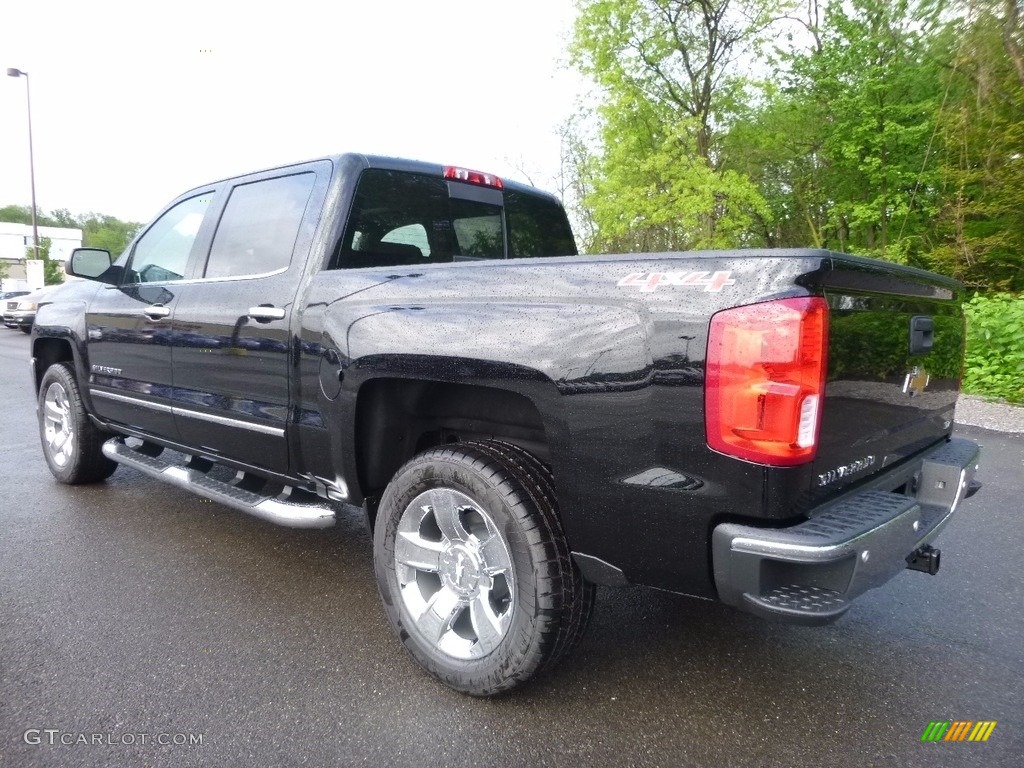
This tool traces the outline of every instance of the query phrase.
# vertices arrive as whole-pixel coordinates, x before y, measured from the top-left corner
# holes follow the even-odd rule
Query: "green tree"
[[[732,127],[725,139],[725,167],[736,169],[752,181],[764,201],[767,215],[755,217],[749,237],[756,243],[769,247],[838,247],[836,231],[830,220],[834,199],[826,180],[829,169],[829,159],[823,148],[822,111],[818,104],[798,90],[784,91],[767,82],[763,88],[762,101]]]
[[[50,254],[52,243],[50,238],[42,237],[39,241],[39,258],[43,261],[44,277],[44,285],[52,285],[61,284],[64,279],[64,273],[62,265],[58,259],[51,259]],[[26,249],[26,259],[36,259],[35,248],[31,246]]]
[[[107,249],[116,257],[123,251],[142,225],[138,222],[124,221],[112,216],[93,212],[77,215],[73,214],[67,209],[57,209],[47,215],[37,211],[37,226],[47,226],[78,229],[83,230],[83,246]],[[31,224],[31,208],[27,206],[8,205],[0,208],[0,221],[25,224]]]
[[[938,243],[932,254],[933,266],[966,282],[970,287],[1024,292],[1024,91],[1024,77],[1013,54],[1019,34],[1019,21],[1001,0],[990,0],[963,7],[963,18],[956,24],[951,23],[944,36],[935,40],[935,56],[948,63],[945,72],[946,101],[940,125],[940,186],[941,206],[937,222]]]
[[[89,213],[77,217],[78,225],[83,229],[83,245],[87,247],[102,248],[108,250],[115,257],[125,250],[128,244],[141,227],[141,223],[123,221],[115,217],[94,213]]]
[[[937,163],[931,150],[940,106],[940,65],[930,57],[929,42],[937,27],[936,16],[927,0],[853,0],[829,5],[822,22],[806,20],[808,46],[803,50],[779,50],[777,57],[781,87],[767,89],[761,106],[748,125],[739,125],[731,145],[733,158],[742,158],[780,224],[764,233],[770,245],[820,245],[920,264],[934,244],[930,222],[936,212]]]
[[[80,223],[77,217],[70,213],[70,210],[61,208],[53,210],[48,218],[53,222],[51,226],[66,228],[80,228]]]
[[[596,226],[593,246],[603,250],[667,250],[742,244],[755,218],[771,215],[756,189],[742,173],[724,166],[721,142],[726,128],[745,100],[747,81],[740,72],[740,59],[756,44],[776,5],[770,0],[581,0],[572,50],[573,63],[601,87],[601,102],[597,110],[599,147],[577,161],[580,167],[575,176],[590,179],[583,201]]]
[[[591,125],[585,113],[566,128],[562,144],[572,211],[591,248],[646,251],[725,246],[816,246],[876,256],[951,274],[976,289],[1024,292],[1024,15],[1020,0],[677,0],[580,0],[572,50],[574,65],[592,78],[599,88]]]
[[[14,223],[18,223],[30,225],[32,222],[31,214],[32,210],[30,206],[7,205],[9,206],[0,207],[0,221]],[[37,226],[64,226],[58,224],[58,222],[37,208],[36,215]]]

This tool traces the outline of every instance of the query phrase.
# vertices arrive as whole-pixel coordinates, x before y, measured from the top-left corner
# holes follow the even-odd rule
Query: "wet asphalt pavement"
[[[524,690],[493,700],[475,700],[443,688],[417,669],[390,633],[375,590],[369,538],[355,514],[329,533],[281,529],[122,468],[105,484],[73,488],[53,482],[40,452],[27,364],[28,336],[0,329],[0,766],[508,766],[740,766],[1024,766],[1024,578],[1020,569],[1024,483],[1024,437],[968,427],[959,431],[983,444],[982,491],[964,507],[937,541],[944,555],[938,577],[908,571],[883,588],[866,594],[839,623],[820,629],[771,624],[713,604],[640,589],[600,590],[595,618],[575,657]],[[921,733],[932,720],[998,720],[987,743],[920,743]]]

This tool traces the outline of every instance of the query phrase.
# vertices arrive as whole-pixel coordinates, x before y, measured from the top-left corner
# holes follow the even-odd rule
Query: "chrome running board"
[[[240,471],[230,483],[208,476],[207,471],[215,465],[203,459],[193,459],[186,464],[171,463],[160,458],[154,451],[144,452],[148,444],[144,443],[141,451],[126,444],[124,438],[118,437],[107,441],[102,448],[104,455],[117,463],[126,465],[155,478],[185,489],[211,500],[279,525],[296,528],[327,528],[335,525],[336,509],[313,494],[286,486],[276,495],[267,495],[241,487],[250,483],[252,476]]]

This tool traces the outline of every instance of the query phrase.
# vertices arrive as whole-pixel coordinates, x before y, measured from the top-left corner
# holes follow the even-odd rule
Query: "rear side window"
[[[380,170],[367,170],[361,174],[346,234],[342,244],[341,267],[364,267],[425,264],[452,260],[447,188],[443,179],[421,175]]]
[[[503,196],[496,191],[460,186],[449,193],[449,182],[441,178],[422,174],[369,168],[361,174],[347,227],[335,265],[345,268],[401,266],[481,259],[503,259],[507,244],[510,257],[576,255],[575,245],[563,208],[548,197],[507,190]]]
[[[290,264],[296,239],[316,176],[312,173],[304,173],[238,185],[232,191],[214,237],[204,276],[208,278],[217,278],[267,274],[287,268]]]

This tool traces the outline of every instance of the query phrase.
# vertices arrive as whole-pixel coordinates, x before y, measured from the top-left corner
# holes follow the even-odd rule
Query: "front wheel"
[[[47,369],[40,384],[38,415],[43,452],[51,472],[58,481],[68,484],[80,484],[98,482],[110,476],[119,465],[102,455],[102,444],[108,435],[97,428],[89,418],[83,405],[79,388],[71,365],[67,363],[55,363]]]
[[[382,497],[375,524],[374,547],[376,576],[389,621],[411,655],[431,674],[455,689],[477,696],[493,695],[516,686],[567,654],[581,637],[593,605],[594,587],[585,581],[572,561],[559,521],[550,473],[534,456],[513,445],[493,440],[436,448],[416,456],[398,471]]]

